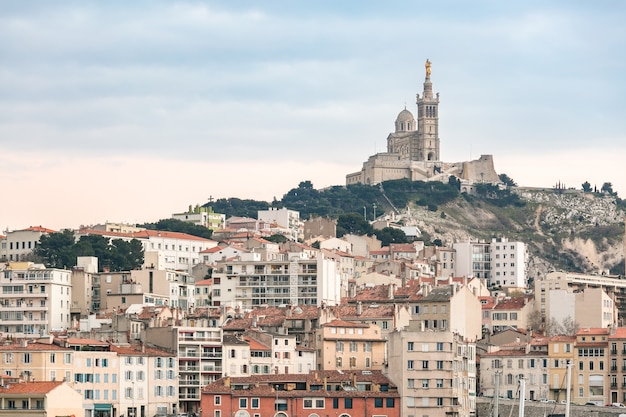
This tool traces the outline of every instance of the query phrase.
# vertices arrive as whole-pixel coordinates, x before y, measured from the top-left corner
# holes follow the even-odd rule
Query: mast
[[[565,413],[565,417],[570,417],[570,412],[571,380],[571,373],[572,365],[571,361],[567,361],[566,372],[566,396]]]
[[[496,370],[495,375],[495,381],[494,400],[493,417],[499,417],[499,398],[500,372]]]
[[[526,403],[526,381],[524,378],[520,378],[519,383],[519,407],[517,408],[519,412],[519,417],[524,417],[524,406]]]

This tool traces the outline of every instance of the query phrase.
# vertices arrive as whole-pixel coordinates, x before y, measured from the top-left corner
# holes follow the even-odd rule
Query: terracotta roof
[[[410,252],[415,253],[416,249],[414,245],[410,244],[390,244],[388,249],[392,252]]]
[[[12,395],[23,394],[46,394],[65,383],[61,381],[41,381],[39,382],[23,382],[15,384],[11,384],[7,387],[0,387],[0,394],[8,394]]]
[[[323,323],[322,327],[342,327],[351,328],[349,327],[356,328],[369,328],[369,325],[365,324],[358,323],[345,321],[343,320],[336,319],[324,324]]]
[[[579,329],[576,335],[578,336],[593,335],[608,335],[609,333],[607,329],[605,328],[582,328],[580,329]]]
[[[176,357],[176,354],[174,353],[159,349],[150,347],[144,347],[142,350],[142,347],[137,345],[129,346],[119,346],[111,345],[111,351],[115,352],[119,355],[124,356],[137,356],[160,357]]]
[[[109,346],[109,343],[94,339],[80,338],[69,338],[65,339],[60,339],[62,340],[69,345],[86,345],[105,346]]]
[[[549,339],[549,342],[574,342],[576,341],[576,337],[575,336],[557,335],[558,336],[554,336]]]
[[[362,313],[357,315],[357,306],[353,305],[342,305],[329,308],[341,319],[346,320],[356,320],[378,318],[392,318],[395,314],[395,307],[390,304],[378,305],[380,304],[362,305]]]
[[[24,231],[35,231],[45,233],[56,233],[56,231],[51,229],[45,228],[41,226],[30,226],[29,228],[23,229],[21,230]]]
[[[144,230],[142,231],[133,233],[133,237],[138,238],[161,237],[165,238],[174,239],[192,240],[208,242],[216,242],[212,240],[184,233],[178,232],[163,231],[153,230]]]
[[[615,333],[611,334],[610,333],[609,339],[621,339],[626,338],[626,327],[618,327],[614,329]]]
[[[251,352],[252,351],[269,350],[271,351],[271,347],[267,346],[264,344],[256,340],[249,337],[244,337],[244,341],[245,339],[249,344]]]
[[[518,310],[524,307],[530,300],[530,298],[522,297],[518,297],[516,298],[504,299],[497,302],[497,304],[492,308],[495,310]]]
[[[395,388],[393,383],[379,371],[373,370],[365,374],[361,370],[353,371],[345,370],[341,372],[335,371],[313,371],[308,374],[280,374],[258,375],[246,377],[224,377],[204,387],[201,392],[209,394],[218,393],[230,393],[234,396],[249,396],[253,395],[279,397],[289,397],[317,395],[332,396],[344,396],[351,397],[355,395],[354,391],[333,391],[307,390],[275,391],[271,385],[281,383],[307,382],[311,385],[322,385],[324,381],[328,383],[353,382],[354,378],[359,382],[369,382],[379,384],[385,384]],[[367,391],[367,397],[395,397],[399,395],[397,391]],[[249,385],[249,389],[235,390],[231,388],[238,385]],[[224,385],[225,381],[230,381],[230,389]],[[259,387],[254,387],[255,383],[259,383]]]
[[[0,345],[0,351],[5,351],[9,352],[14,351],[18,352],[29,351],[72,351],[72,349],[59,346],[55,344],[51,344],[41,343],[33,342],[35,343],[28,343],[26,347],[22,347],[19,343],[10,344],[6,345]]]
[[[212,285],[213,284],[213,280],[211,277],[210,279],[206,279],[198,281],[195,282],[195,285],[198,286]]]

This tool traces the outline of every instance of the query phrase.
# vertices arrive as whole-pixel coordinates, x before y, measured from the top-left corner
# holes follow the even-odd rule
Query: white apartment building
[[[512,288],[525,289],[527,282],[525,271],[526,259],[526,245],[522,242],[511,242],[506,238],[493,239],[490,245],[491,261],[491,282],[497,286],[501,286],[504,288]]]
[[[218,242],[212,240],[186,234],[184,233],[147,230],[136,233],[132,237],[139,239],[143,243],[145,254],[144,266],[163,270],[168,269],[184,271],[190,273],[192,272],[192,267],[201,261],[200,252],[218,245]]]
[[[476,415],[476,347],[474,343],[465,341],[458,334],[447,331],[436,332],[430,331],[422,331],[420,323],[412,321],[407,329],[390,333],[388,344],[389,368],[388,375],[397,386],[402,398],[402,416],[427,415],[433,417],[443,417],[451,415],[466,417]]]
[[[42,265],[29,262],[11,262],[0,273],[0,332],[6,336],[10,334],[14,337],[36,337],[49,334],[50,331],[70,328],[70,313],[72,296],[71,271],[65,270],[46,268]]]
[[[265,223],[269,224],[271,229],[273,223],[284,229],[288,229],[289,233],[288,237],[292,240],[297,241],[301,234],[302,234],[303,224],[300,219],[298,211],[290,210],[286,208],[276,209],[278,208],[270,208],[267,210],[258,210],[258,220]]]
[[[10,231],[5,231],[6,235],[2,241],[0,253],[0,261],[23,261],[26,256],[32,253],[39,241],[42,235],[46,234],[55,233],[55,231],[41,226],[32,226],[26,229]]]
[[[242,254],[237,259],[218,262],[213,274],[213,295],[214,305],[239,306],[246,310],[262,305],[274,306],[287,305],[336,305],[340,303],[340,286],[341,282],[336,261],[329,259],[321,252],[316,252],[314,258],[305,252],[299,253],[281,253],[280,260],[263,261],[259,253]]]
[[[130,417],[152,416],[156,414],[176,414],[178,410],[179,394],[179,385],[178,362],[175,354],[152,348],[142,347],[128,347],[112,346],[111,349],[116,352],[119,358],[119,402],[118,413]]]
[[[490,242],[458,242],[453,244],[456,254],[456,265],[455,272],[456,276],[487,278],[487,286],[497,286],[510,289],[524,289],[527,283],[526,272],[526,245],[522,242],[512,242],[505,238],[495,238]]]
[[[146,342],[177,353],[179,379],[179,403],[181,412],[198,412],[200,406],[201,388],[223,376],[222,371],[222,358],[223,354],[222,337],[222,331],[223,317],[218,307],[213,309],[197,309],[185,317],[180,326],[147,328],[144,332]]]

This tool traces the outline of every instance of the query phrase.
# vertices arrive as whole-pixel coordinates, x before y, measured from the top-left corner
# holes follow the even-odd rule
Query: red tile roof
[[[200,237],[184,233],[178,232],[163,231],[151,230],[146,230],[142,231],[133,233],[134,238],[164,237],[163,238],[175,239],[194,240],[208,242],[214,242],[213,240]]]
[[[322,327],[336,327],[357,328],[369,328],[369,325],[365,324],[358,323],[345,321],[343,320],[335,319],[328,323],[323,324]]]
[[[31,227],[21,230],[24,231],[35,231],[45,233],[56,233],[56,231],[51,229],[45,228],[41,226],[29,226]]]
[[[41,381],[39,382],[23,382],[15,384],[11,384],[7,387],[0,387],[0,394],[8,394],[12,395],[23,394],[46,394],[65,383],[61,381]]]
[[[137,356],[160,357],[174,357],[177,355],[174,353],[159,349],[150,347],[144,347],[142,350],[142,347],[137,345],[129,346],[119,346],[111,345],[111,351],[123,356]]]

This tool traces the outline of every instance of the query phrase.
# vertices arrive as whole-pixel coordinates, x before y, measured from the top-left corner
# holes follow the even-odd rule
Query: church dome
[[[416,125],[414,117],[412,113],[406,109],[404,109],[399,113],[395,122],[396,132],[402,132],[411,131],[415,130]]]

